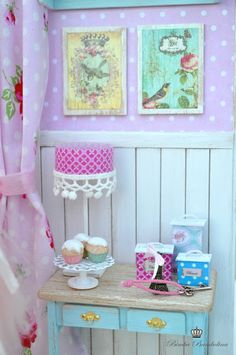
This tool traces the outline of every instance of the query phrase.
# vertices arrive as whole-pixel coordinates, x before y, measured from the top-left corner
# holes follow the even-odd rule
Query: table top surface
[[[158,310],[175,311],[204,312],[208,312],[212,309],[216,284],[216,271],[213,269],[211,276],[211,285],[212,289],[199,292],[196,292],[194,296],[190,297],[182,296],[165,296],[152,294],[136,287],[127,288],[121,287],[121,281],[129,279],[135,279],[135,265],[121,264],[116,264],[108,268],[100,279],[97,287],[89,290],[74,290],[67,285],[68,277],[63,275],[61,270],[57,271],[44,285],[38,292],[39,298],[49,301],[53,301],[65,303],[82,304],[88,304],[96,306],[107,306],[133,308]]]

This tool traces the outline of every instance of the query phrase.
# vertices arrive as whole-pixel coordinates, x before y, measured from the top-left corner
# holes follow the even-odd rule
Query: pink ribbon
[[[153,274],[152,279],[154,279],[158,269],[158,265],[163,266],[165,261],[163,257],[157,252],[153,244],[149,243],[147,246],[147,250],[145,254],[146,257],[153,256],[155,259],[154,273]]]
[[[150,285],[150,280],[125,280],[121,282],[121,286],[124,287],[129,288],[133,286],[134,286],[143,290],[154,294],[171,296],[180,295],[192,296],[194,294],[186,294],[186,291],[184,287],[173,281],[161,280],[156,280],[156,279],[151,282],[159,284],[161,283],[165,283],[169,285],[171,285],[177,288],[177,290],[175,291],[162,291],[150,289],[150,288],[142,284],[145,283],[149,283]]]
[[[30,172],[25,172],[21,173],[11,174],[4,176],[0,176],[0,193],[5,196],[10,196],[28,194],[32,193],[36,191],[35,180],[35,171],[28,171]]]

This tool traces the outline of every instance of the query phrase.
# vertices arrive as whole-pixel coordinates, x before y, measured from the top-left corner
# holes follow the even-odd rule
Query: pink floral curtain
[[[41,354],[47,354],[47,339],[41,334],[46,333],[45,324],[45,317],[46,311],[45,304],[37,299],[37,290],[52,272],[54,248],[52,234],[38,195],[35,188],[35,162],[37,135],[47,81],[47,51],[48,53],[46,11],[35,2],[34,11],[30,13],[30,20],[28,21],[27,10],[31,11],[29,4],[34,2],[24,1],[24,10],[22,6],[22,1],[1,1],[0,10],[1,45],[0,78],[0,90],[1,94],[0,111],[1,117],[0,128],[0,247],[18,283],[17,291],[13,292],[3,284],[3,279],[0,280],[1,295],[0,299],[1,317],[0,337],[2,346],[6,355],[29,354],[35,349],[34,353]],[[35,43],[29,42],[29,35],[32,35],[32,30],[38,37]],[[35,89],[29,93],[30,85],[34,85]],[[39,60],[35,63],[36,56],[42,61],[39,66]],[[23,54],[28,52],[28,58]]]
[[[1,0],[0,5],[0,104],[0,296],[1,321],[0,326],[0,353],[5,355],[32,354],[37,355],[48,354],[47,323],[47,312],[45,302],[39,300],[37,296],[38,290],[54,271],[53,263],[54,249],[53,237],[38,194],[35,187],[35,164],[37,149],[37,138],[48,77],[48,14],[46,9],[38,4],[38,0]],[[88,354],[86,350],[82,344],[78,333],[72,330],[62,332],[61,354],[78,355]]]

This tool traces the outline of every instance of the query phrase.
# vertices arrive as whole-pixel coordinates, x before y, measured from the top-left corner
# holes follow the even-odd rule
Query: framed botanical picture
[[[138,52],[139,56],[138,63],[138,82],[139,87],[138,94],[138,110],[140,114],[199,114],[203,112],[203,31],[204,28],[202,24],[177,24],[173,25],[143,26],[138,28]]]
[[[100,28],[102,27],[93,27],[89,28],[63,28],[63,56],[64,78],[64,115],[126,115],[126,31],[124,28],[112,27]]]

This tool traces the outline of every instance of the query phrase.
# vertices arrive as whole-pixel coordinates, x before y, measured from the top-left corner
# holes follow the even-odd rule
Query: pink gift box
[[[146,255],[147,247],[148,244],[137,243],[135,250],[136,256],[136,278],[139,280],[147,280],[151,279],[153,275],[155,262],[154,257]],[[163,279],[167,280],[171,280],[172,276],[172,261],[174,246],[166,244],[158,243],[154,243],[150,242],[150,243],[160,255],[161,254],[165,261],[163,267],[162,271],[162,275]]]

